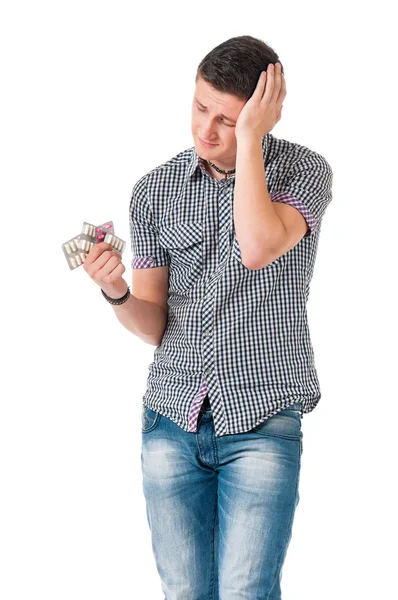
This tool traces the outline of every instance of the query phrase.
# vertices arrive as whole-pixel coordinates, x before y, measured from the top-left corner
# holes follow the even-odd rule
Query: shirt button
[[[222,232],[226,231],[226,226],[223,226],[221,229]]]
[[[205,337],[210,337],[211,334],[210,330],[208,330],[204,332]]]
[[[212,368],[208,368],[206,371],[206,375],[210,375],[211,374],[213,369]]]

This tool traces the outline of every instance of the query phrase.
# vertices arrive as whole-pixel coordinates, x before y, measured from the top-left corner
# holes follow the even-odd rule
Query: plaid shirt
[[[267,187],[272,201],[289,203],[302,213],[310,229],[296,246],[263,268],[252,270],[244,265],[234,228],[233,211],[234,174],[220,180],[213,178],[206,170],[194,147],[185,150],[139,179],[132,191],[129,216],[133,268],[151,268],[169,265],[168,321],[161,344],[155,348],[143,401],[145,405],[170,419],[187,432],[196,432],[199,410],[207,393],[211,403],[216,437],[249,431],[273,415],[297,402],[301,402],[301,416],[314,409],[321,396],[308,325],[306,307],[317,250],[322,218],[331,199],[332,171],[324,157],[304,146],[277,138],[269,133],[261,139]]]

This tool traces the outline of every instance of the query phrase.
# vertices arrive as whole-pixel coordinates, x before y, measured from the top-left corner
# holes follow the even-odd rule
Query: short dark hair
[[[223,42],[208,53],[202,60],[198,66],[195,81],[200,77],[217,90],[237,96],[241,100],[247,101],[252,95],[256,87],[262,70],[266,70],[270,63],[281,62],[276,52],[263,41],[248,35],[244,35],[231,38]],[[282,73],[285,73],[282,64]]]

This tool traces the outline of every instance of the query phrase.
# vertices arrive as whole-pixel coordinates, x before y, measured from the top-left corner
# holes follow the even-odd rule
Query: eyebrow
[[[221,113],[217,116],[220,116],[232,122],[235,122],[235,120]],[[202,107],[206,109],[207,107],[200,102],[196,97],[194,97],[195,101]]]

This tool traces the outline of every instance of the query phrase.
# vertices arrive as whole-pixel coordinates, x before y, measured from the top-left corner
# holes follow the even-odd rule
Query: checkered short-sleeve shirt
[[[194,146],[186,149],[139,179],[133,188],[129,209],[129,217],[133,268],[153,268],[169,265],[168,320],[161,344],[155,348],[153,360],[149,366],[146,391],[142,398],[143,404],[167,417],[188,432],[196,432],[199,410],[207,393],[211,404],[216,436],[246,432],[290,405],[300,401],[302,416],[315,408],[321,396],[308,324],[306,308],[324,213],[332,198],[332,170],[324,157],[304,146],[278,138],[269,133],[262,140],[265,174],[271,200],[291,204],[305,217],[309,230],[296,246],[263,268],[250,270],[243,263],[233,221],[233,198],[235,175],[218,181],[208,173]]]

